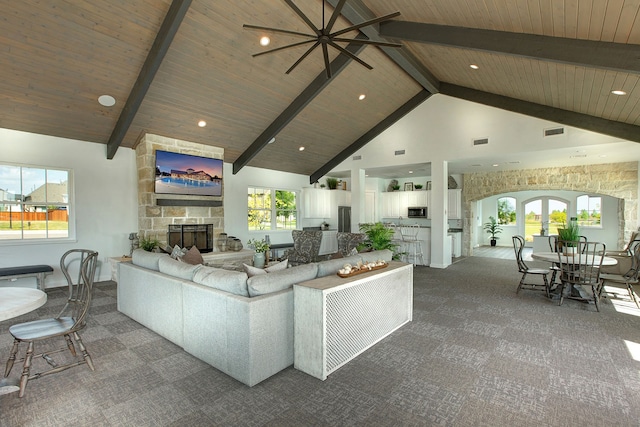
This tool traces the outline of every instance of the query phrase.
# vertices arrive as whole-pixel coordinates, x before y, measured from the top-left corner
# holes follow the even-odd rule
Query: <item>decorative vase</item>
[[[572,256],[576,254],[576,247],[570,246],[563,246],[563,251],[564,255],[568,256]]]
[[[257,268],[263,268],[265,264],[265,253],[263,252],[256,252],[253,256],[253,266]]]
[[[217,242],[218,248],[220,252],[225,252],[227,249],[227,233],[220,233],[218,236],[218,240]]]
[[[232,239],[229,245],[229,246],[232,251],[237,251],[235,252],[242,250],[243,246],[242,242],[237,238],[233,238],[235,239]]]

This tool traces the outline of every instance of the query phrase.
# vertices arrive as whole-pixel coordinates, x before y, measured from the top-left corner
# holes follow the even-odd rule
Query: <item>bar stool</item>
[[[403,248],[404,256],[403,254],[404,261],[408,263],[410,262],[415,266],[417,263],[418,259],[421,261],[420,265],[424,265],[423,251],[421,243],[422,243],[417,237],[420,228],[418,224],[413,225],[401,226],[401,232],[403,244]]]
[[[392,223],[386,223],[385,227],[393,230],[394,232],[391,243],[396,245],[396,253],[400,254],[401,259],[404,260],[404,242],[400,228],[396,224]]]

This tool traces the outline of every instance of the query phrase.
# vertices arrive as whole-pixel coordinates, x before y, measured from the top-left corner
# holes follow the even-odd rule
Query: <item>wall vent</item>
[[[474,146],[481,145],[485,145],[489,143],[489,142],[488,138],[483,138],[479,139],[475,139],[473,140],[473,144]]]
[[[564,134],[564,128],[562,127],[559,128],[547,129],[544,130],[544,135],[545,137]]]
[[[399,155],[403,155],[405,154],[405,150],[397,150],[393,153],[397,156]]]
[[[362,158],[362,156],[360,155],[356,155],[352,157],[352,160],[361,160]]]

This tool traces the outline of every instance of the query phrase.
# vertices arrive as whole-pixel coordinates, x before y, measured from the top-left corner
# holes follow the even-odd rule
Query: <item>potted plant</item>
[[[580,232],[579,227],[576,221],[571,221],[567,224],[563,224],[563,228],[558,228],[558,237],[559,243],[564,253],[571,252],[575,252],[575,246],[576,242],[580,240]]]
[[[327,185],[330,190],[333,190],[337,188],[338,180],[339,179],[335,178],[328,177],[326,180]]]
[[[155,251],[154,250],[160,243],[157,239],[153,239],[149,237],[144,237],[139,240],[139,247],[146,251],[151,252]]]
[[[484,224],[484,229],[487,233],[491,235],[490,246],[496,246],[498,237],[497,238],[497,234],[501,233],[502,229],[493,216],[490,216],[488,222]]]
[[[399,191],[400,189],[400,185],[396,185],[398,184],[392,186],[393,191]]]
[[[385,227],[384,223],[378,222],[376,223],[365,223],[360,226],[360,231],[366,235],[365,240],[357,246],[358,251],[367,250],[379,250],[388,249],[393,252],[393,259],[399,259],[400,254],[396,252],[398,245],[393,243],[393,239],[395,231],[393,228]]]
[[[253,266],[259,268],[263,268],[265,264],[266,260],[266,254],[270,249],[269,244],[263,239],[250,239],[246,242],[249,246],[254,248],[255,252],[253,259]]]
[[[414,187],[416,190],[421,190],[423,187],[423,185],[421,184],[415,184]]]

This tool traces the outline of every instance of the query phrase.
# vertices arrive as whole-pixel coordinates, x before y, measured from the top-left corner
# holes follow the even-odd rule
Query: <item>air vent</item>
[[[397,150],[393,153],[397,156],[399,155],[403,155],[405,154],[405,150]]]
[[[361,160],[362,158],[362,156],[360,155],[356,155],[352,157],[352,160]]]
[[[479,139],[475,139],[473,140],[473,144],[474,146],[481,145],[485,145],[489,143],[489,142],[488,138],[483,138]]]
[[[564,128],[560,127],[561,128],[545,129],[544,131],[544,135],[545,137],[564,134]]]

